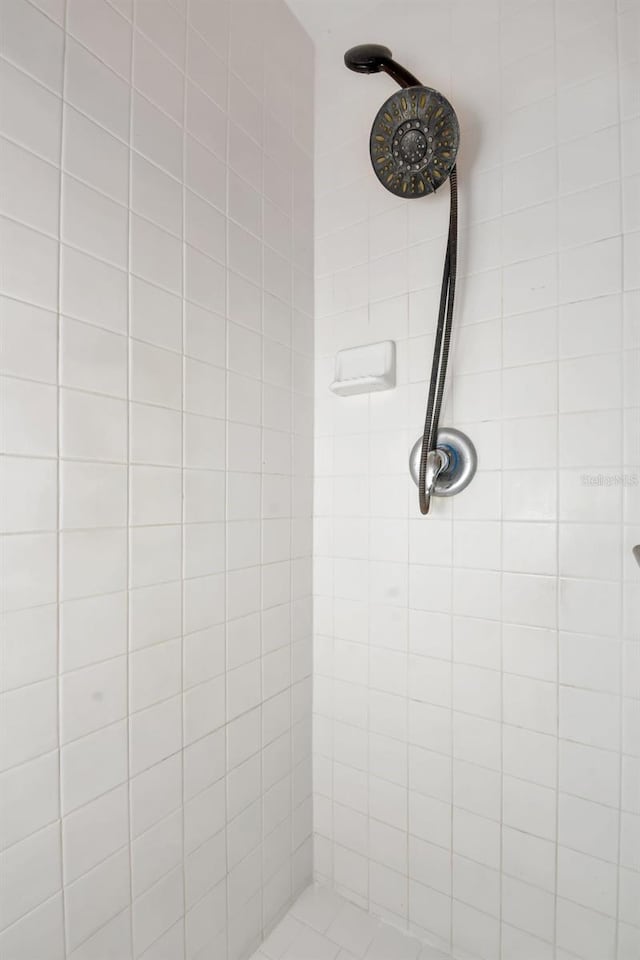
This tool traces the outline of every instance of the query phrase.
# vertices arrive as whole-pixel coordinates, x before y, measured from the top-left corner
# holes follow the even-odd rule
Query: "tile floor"
[[[376,919],[327,888],[320,886],[310,886],[303,893],[254,955],[252,960],[451,960],[446,954],[424,945],[418,940]]]

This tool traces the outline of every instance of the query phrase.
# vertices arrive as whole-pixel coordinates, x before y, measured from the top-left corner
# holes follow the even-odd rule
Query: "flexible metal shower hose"
[[[457,269],[458,198],[457,183],[457,172],[455,164],[449,176],[450,186],[450,208],[449,227],[436,333],[422,444],[418,486],[420,510],[423,515],[429,514],[431,496],[426,492],[426,474],[428,454],[437,448],[438,429],[445,384],[451,337]]]

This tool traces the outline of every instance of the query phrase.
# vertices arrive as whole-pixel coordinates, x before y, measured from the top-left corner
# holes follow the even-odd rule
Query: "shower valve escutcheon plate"
[[[469,485],[477,470],[477,452],[472,442],[466,434],[454,428],[440,428],[438,432],[437,448],[441,468],[435,476],[432,488],[428,491],[430,496],[443,497],[450,497],[459,493]],[[409,465],[412,478],[418,486],[423,437],[420,436],[411,450]]]

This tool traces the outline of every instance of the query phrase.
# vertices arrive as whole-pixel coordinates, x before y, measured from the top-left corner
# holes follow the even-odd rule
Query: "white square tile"
[[[57,478],[53,461],[4,457],[0,463],[0,485],[5,493],[0,504],[0,532],[5,533],[52,530],[57,524]]]
[[[180,623],[181,611],[180,600],[181,590],[179,581],[133,590],[130,596],[130,615],[131,647],[136,649],[178,636],[181,631]]]
[[[505,675],[503,683],[503,722],[552,735],[557,730],[557,719],[556,688],[555,684],[528,678]]]
[[[66,602],[61,607],[61,645],[60,658],[62,671],[72,670],[125,653],[127,648],[127,622],[126,595],[122,592],[113,594],[88,598]]]
[[[133,82],[135,89],[171,117],[176,123],[181,124],[183,120],[183,105],[184,101],[183,86],[184,79],[182,74],[164,54],[137,29],[134,33],[133,64]]]
[[[53,824],[17,844],[2,854],[2,865],[5,876],[10,880],[10,884],[3,897],[3,910],[2,915],[3,927],[7,927],[54,894],[59,887],[61,880],[60,845],[59,825]]]
[[[185,362],[185,409],[190,412],[202,415],[223,418],[225,411],[225,375],[224,370],[188,359]]]
[[[53,163],[57,163],[60,155],[62,108],[61,100],[53,93],[41,86],[21,71],[4,60],[0,66],[0,72],[3,88],[12,90],[12,96],[3,98],[0,107],[0,129],[5,136],[19,143]]]
[[[184,49],[185,27],[184,20],[179,11],[166,1],[159,3],[155,0],[141,0],[137,12],[137,25],[178,67],[182,67],[184,58]]]
[[[185,353],[189,356],[201,360],[206,363],[214,363],[221,367],[224,356],[225,344],[225,324],[223,318],[210,313],[195,304],[186,304],[185,311]]]
[[[139,773],[175,753],[181,746],[181,721],[180,698],[176,697],[137,713],[130,721],[131,729],[131,748],[130,767],[132,775]]]
[[[58,292],[58,250],[56,241],[15,221],[0,217],[0,253],[3,263],[3,294],[47,308],[55,308]]]
[[[182,234],[182,192],[180,183],[140,155],[135,152],[132,158],[132,208],[139,214],[177,236]]]
[[[58,94],[61,90],[64,41],[63,30],[31,5],[17,0],[8,0],[2,11],[2,55]]]
[[[2,428],[2,448],[5,453],[30,456],[54,456],[56,450],[57,414],[54,398],[54,388],[45,385],[3,377],[0,381],[0,405]]]
[[[55,605],[48,604],[3,614],[2,619],[2,642],[3,674],[0,686],[4,690],[10,690],[54,676],[56,672],[57,626]]]
[[[560,735],[588,745],[605,749],[619,749],[619,728],[615,722],[615,716],[618,709],[617,697],[610,694],[561,686],[560,691]],[[592,711],[598,709],[597,720]]]
[[[130,76],[131,62],[131,26],[127,21],[116,13],[112,6],[103,0],[69,0],[67,15],[67,30],[85,45],[102,61],[127,80]]]
[[[503,731],[504,772],[510,775],[521,777],[544,786],[555,787],[557,782],[557,751],[553,734],[545,734],[520,727],[505,725]],[[528,763],[523,762],[525,755],[530,759]]]
[[[510,572],[553,575],[556,571],[557,529],[554,524],[532,523],[510,523],[503,524],[503,557],[504,569]]]
[[[61,302],[62,310],[65,315],[89,322],[117,332],[125,332],[127,328],[127,277],[125,272],[113,266],[68,246],[61,246],[62,269],[61,276]]]
[[[619,355],[613,353],[572,360],[562,361],[559,366],[560,408],[562,412],[577,412],[585,410],[594,410],[614,409],[620,407],[622,386],[621,363]],[[593,376],[597,366],[598,377]]]
[[[126,208],[105,197],[71,177],[65,175],[63,183],[62,237],[65,242],[90,253],[117,266],[125,267],[127,263],[128,243],[128,221]]]
[[[127,343],[123,337],[77,321],[63,318],[61,326],[61,383],[65,386],[121,397],[127,396]]]
[[[188,69],[190,78],[210,97],[219,105],[224,108],[226,104],[227,84],[227,78],[224,62],[213,54],[211,48],[204,43],[198,33],[190,30],[188,36]],[[252,111],[255,112],[252,95],[241,83],[238,78],[230,78],[236,96],[240,95],[237,88],[241,87],[243,96],[242,102],[245,107],[249,103],[252,109],[245,117],[251,128],[249,132],[253,133],[257,139],[260,135],[260,115],[258,111],[255,120],[255,125],[251,125]]]
[[[562,579],[559,586],[559,627],[572,632],[587,633],[603,636],[617,636],[620,626],[622,613],[621,608],[620,584],[612,581],[580,580]]]
[[[572,953],[578,952],[590,960],[595,960],[600,956],[604,956],[612,951],[615,934],[615,923],[612,919],[563,899],[558,899],[558,914],[556,940],[559,946],[568,950]]]
[[[226,272],[222,266],[193,247],[187,246],[185,250],[185,295],[187,299],[208,311],[220,314],[225,313],[226,293]]]
[[[179,688],[180,668],[180,645],[178,640],[153,645],[135,653],[131,658],[130,695],[131,710],[135,711],[143,709],[152,704],[176,695]]]
[[[41,534],[23,534],[3,537],[3,548],[0,554],[0,569],[2,573],[2,590],[0,594],[0,605],[3,610],[16,610],[55,602],[57,574],[58,567],[54,535],[50,532]]]
[[[504,869],[506,874],[545,890],[552,891],[555,881],[555,849],[553,844],[548,841],[540,839],[504,826],[502,833]]]
[[[132,587],[141,587],[167,581],[176,581],[180,577],[181,559],[180,527],[176,524],[159,527],[150,526],[134,528],[131,532],[130,541],[130,583]]]
[[[183,169],[182,146],[182,131],[180,126],[148,100],[134,90],[132,94],[132,144],[135,149],[154,163],[175,177],[181,178]]]
[[[127,521],[127,507],[126,468],[119,465],[66,461],[62,463],[61,524],[64,529],[123,526]]]
[[[140,465],[131,468],[130,493],[130,521],[132,525],[168,523],[178,524],[181,519],[182,480],[180,471],[174,468],[145,466]]]
[[[71,949],[74,949],[109,920],[125,908],[130,899],[130,884],[128,871],[129,859],[127,850],[123,850],[109,858],[69,886],[66,893],[66,918],[67,940]]]
[[[138,897],[151,887],[157,881],[180,863],[183,854],[182,835],[182,812],[178,810],[136,839],[132,848],[132,887],[134,898]]]
[[[482,865],[453,854],[453,894],[454,898],[476,909],[481,909],[483,913],[495,916],[499,912],[500,888],[500,880],[498,872]]]
[[[118,399],[100,396],[72,390],[62,390],[61,395],[61,452],[64,457],[105,460],[124,462],[126,458],[126,403]]]
[[[0,848],[8,847],[32,834],[56,820],[59,816],[59,784],[58,765],[56,753],[52,752],[27,763],[14,768],[2,775],[2,830],[0,834]]]
[[[611,806],[615,805],[620,783],[620,773],[615,754],[603,751],[597,748],[571,741],[561,740],[559,752],[559,787],[564,792]]]
[[[66,46],[65,98],[70,104],[124,141],[128,140],[130,91],[126,82],[114,73],[100,60],[69,36]],[[96,0],[86,7],[82,7],[82,0],[75,0],[74,6],[87,29],[92,29],[91,20],[85,17],[83,11],[91,12],[90,6],[95,7],[98,2],[103,9],[107,8],[106,0]]]
[[[126,204],[128,200],[129,172],[129,157],[126,145],[109,134],[103,128],[67,104],[64,115],[63,164],[65,171],[121,203]]]
[[[62,680],[62,692],[63,710],[61,720],[61,737],[63,742],[76,739],[122,718],[126,713],[126,665],[123,658],[115,658],[104,663],[67,673]]]
[[[556,794],[554,790],[514,778],[506,776],[503,783],[503,800],[504,804],[503,821],[508,826],[550,841],[555,841],[556,831]]]
[[[68,531],[61,535],[61,599],[66,600],[76,599],[100,593],[114,592],[126,588],[126,569],[125,564],[127,544],[126,531],[122,528]]]
[[[75,952],[79,960],[88,960],[95,951],[99,952],[112,950],[118,955],[125,956],[131,952],[130,910],[127,908],[108,922],[78,948]]]
[[[163,289],[136,277],[131,277],[131,334],[137,338],[167,349],[180,351],[182,347],[182,304],[179,297]],[[187,340],[189,335],[189,329],[187,325]]]
[[[585,299],[616,293],[620,290],[621,259],[622,255],[620,239],[616,237],[561,252],[559,266],[559,294],[561,302]]]
[[[190,136],[185,137],[185,184],[192,190],[221,210],[226,210],[226,170],[223,160],[217,157],[197,140]]]
[[[157,285],[179,294],[182,289],[182,256],[181,245],[178,239],[138,216],[133,216],[131,228],[131,268],[135,274]]]
[[[52,383],[57,379],[57,317],[51,312],[17,301],[2,297],[0,301],[0,370],[8,375]]]
[[[62,832],[62,844],[65,873],[68,882],[72,882],[107,857],[128,843],[128,801],[126,788],[122,785],[64,818]]]
[[[176,353],[158,348],[149,344],[133,341],[131,345],[131,396],[133,400],[143,403],[150,403],[180,409],[182,396],[182,366],[180,356]]]
[[[1,694],[3,715],[6,720],[0,747],[0,769],[5,770],[47,753],[56,748],[56,725],[55,716],[56,684],[54,680],[47,680],[17,690]]]
[[[132,403],[130,410],[130,426],[131,462],[162,466],[180,466],[182,453],[181,448],[182,437],[181,433],[182,419],[179,411],[140,403]]]
[[[222,573],[225,565],[224,550],[225,544],[224,529],[222,524],[199,523],[189,525],[185,528],[184,537],[184,568],[186,577],[196,577]]]
[[[30,152],[4,139],[0,151],[0,175],[5,185],[0,203],[1,212],[13,220],[18,220],[39,231],[56,237],[58,230],[59,202],[59,173],[55,166],[40,159]]]
[[[558,830],[559,842],[573,849],[613,863],[617,858],[615,838],[619,825],[619,815],[617,810],[576,797],[560,794]]]
[[[557,379],[558,375],[556,363],[514,367],[503,371],[503,400],[505,416],[526,417],[554,414],[557,409]]]
[[[45,952],[59,960],[64,957],[64,923],[62,898],[60,894],[53,896],[2,933],[2,948],[17,955],[20,950],[25,950],[34,955]]]
[[[203,145],[221,159],[225,160],[226,146],[226,124],[223,120],[223,114],[219,107],[197,87],[193,83],[187,82],[186,105],[186,127],[189,133]]]

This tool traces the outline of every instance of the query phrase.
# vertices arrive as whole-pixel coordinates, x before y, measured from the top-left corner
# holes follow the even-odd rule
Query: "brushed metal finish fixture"
[[[466,434],[454,428],[439,428],[436,449],[429,453],[427,461],[426,488],[429,496],[450,497],[459,493],[468,486],[476,473],[478,460],[476,450],[472,442]],[[418,485],[423,438],[419,437],[411,451],[409,464],[412,480]]]
[[[632,552],[635,559],[639,566],[640,566],[640,543],[632,548]]]

